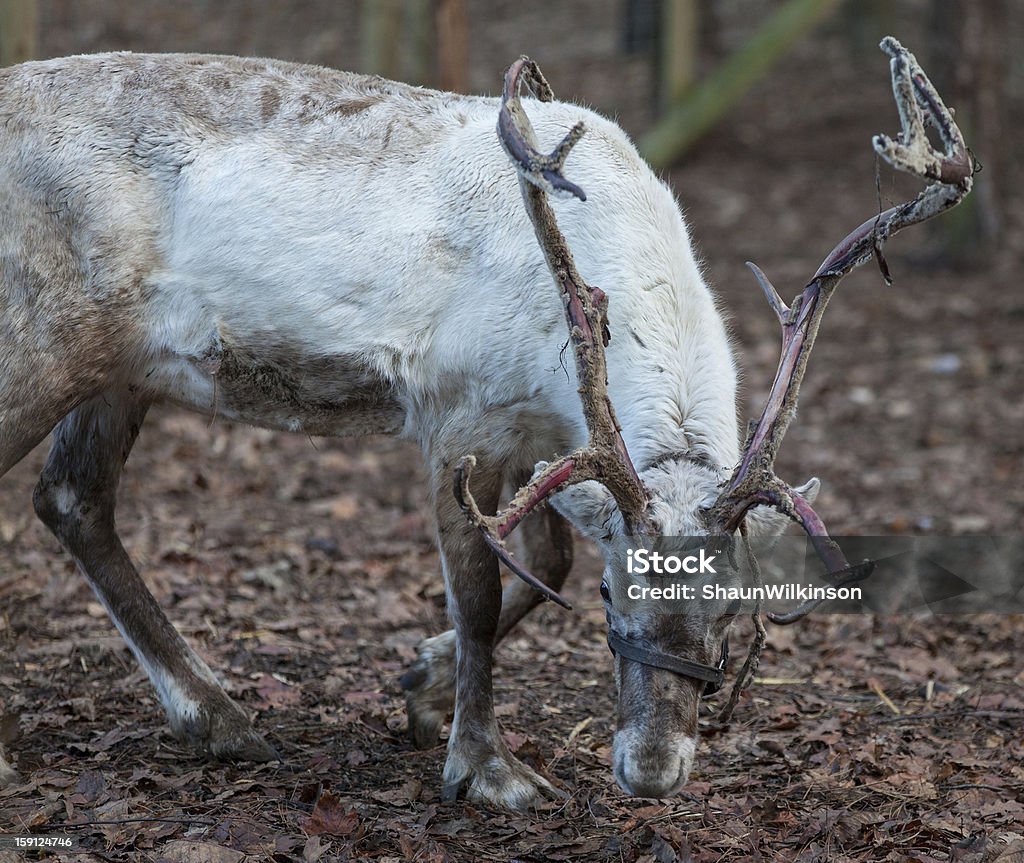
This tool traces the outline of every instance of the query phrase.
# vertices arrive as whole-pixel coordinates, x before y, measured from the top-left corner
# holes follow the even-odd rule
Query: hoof
[[[450,753],[444,772],[441,797],[443,802],[453,802],[461,791],[465,791],[466,799],[472,802],[503,810],[521,813],[549,799],[564,799],[566,795],[557,789],[547,780],[503,749],[474,766],[465,765]]]
[[[259,762],[282,761],[282,757],[275,748],[268,743],[256,732],[250,728],[247,732],[233,734],[231,737],[214,739],[210,741],[207,747],[208,754],[217,759],[228,761],[244,761]]]
[[[442,726],[452,713],[454,702],[455,670],[455,631],[448,631],[436,637],[424,640],[417,649],[417,659],[400,680],[401,686],[405,690],[409,732],[416,748],[429,749],[437,744]]]
[[[192,749],[219,760],[263,762],[282,760],[278,752],[254,730],[248,717],[224,692],[218,689],[209,694],[196,711],[187,716],[170,719],[172,730],[176,736]]]

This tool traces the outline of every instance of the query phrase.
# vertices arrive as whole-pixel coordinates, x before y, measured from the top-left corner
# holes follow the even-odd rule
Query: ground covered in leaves
[[[419,753],[406,742],[404,709],[397,679],[419,640],[443,627],[442,595],[421,483],[410,451],[394,441],[321,443],[216,425],[194,416],[157,412],[125,479],[122,531],[160,601],[282,753],[285,763],[255,767],[208,764],[181,748],[168,733],[150,686],[75,570],[32,520],[25,505],[33,471],[21,468],[8,481],[2,520],[9,542],[0,590],[6,612],[0,673],[7,732],[26,783],[0,793],[0,823],[35,832],[68,832],[80,839],[80,859],[210,861],[254,859],[507,860],[869,859],[984,860],[1024,839],[1024,698],[1019,660],[1020,621],[1012,618],[882,619],[835,615],[772,631],[759,682],[741,703],[731,728],[706,733],[693,780],[679,799],[659,802],[628,799],[613,785],[608,764],[614,697],[593,553],[584,547],[570,594],[578,610],[543,609],[501,648],[497,685],[498,712],[512,750],[553,777],[570,797],[529,816],[510,816],[437,799],[443,747]]]
[[[160,602],[283,756],[283,763],[262,766],[207,764],[174,742],[142,672],[71,564],[31,514],[31,489],[46,452],[41,447],[0,482],[0,733],[25,782],[0,793],[0,831],[74,834],[80,849],[64,859],[233,863],[244,860],[597,861],[836,860],[1007,861],[1024,859],[1024,622],[1009,616],[817,617],[789,629],[772,628],[759,677],[726,730],[706,726],[696,768],[683,796],[669,801],[632,800],[615,788],[609,765],[614,693],[593,549],[580,544],[568,595],[577,610],[541,609],[500,648],[496,685],[499,717],[511,748],[565,790],[569,798],[523,817],[438,801],[443,746],[420,753],[407,744],[399,678],[420,639],[444,629],[443,597],[423,475],[414,449],[395,440],[320,441],[235,427],[159,408],[144,427],[123,484],[119,522],[126,544]],[[830,310],[780,466],[786,478],[823,477],[820,510],[837,533],[1019,533],[1023,516],[1024,302],[1018,278],[1024,243],[1019,199],[1009,199],[1001,246],[954,269],[942,263],[930,232],[896,240],[889,257],[895,288],[866,272],[849,278]],[[833,33],[829,54],[844,61],[823,68],[812,48],[798,50],[672,177],[732,326],[746,381],[743,412],[753,413],[766,391],[777,353],[775,324],[741,262],[756,259],[788,297],[834,243],[877,206],[869,137],[895,124],[882,57],[854,51]],[[550,68],[521,21],[510,56],[526,48],[539,57],[558,93],[586,97],[610,112],[629,98],[608,88],[592,94],[555,57]],[[246,52],[302,55],[256,43]],[[106,46],[68,42],[61,51]]]

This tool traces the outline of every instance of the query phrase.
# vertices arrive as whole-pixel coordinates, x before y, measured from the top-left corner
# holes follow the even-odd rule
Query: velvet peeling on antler
[[[974,163],[954,119],[913,55],[892,37],[885,38],[879,47],[890,56],[893,88],[902,128],[898,141],[881,134],[873,138],[874,150],[894,168],[933,182],[914,199],[894,207],[861,224],[831,251],[803,290],[788,307],[759,267],[749,264],[782,328],[782,351],[776,375],[764,409],[748,437],[740,462],[706,517],[711,532],[732,533],[753,505],[771,505],[804,528],[836,584],[865,577],[870,571],[870,561],[851,567],[810,504],[774,473],[774,462],[786,430],[796,413],[799,391],[824,312],[836,287],[846,274],[874,257],[883,262],[881,248],[898,231],[938,215],[961,201],[971,191]],[[813,601],[786,615],[768,615],[775,623],[787,623],[798,619],[820,603]],[[927,138],[926,123],[936,130],[944,150],[936,150]]]

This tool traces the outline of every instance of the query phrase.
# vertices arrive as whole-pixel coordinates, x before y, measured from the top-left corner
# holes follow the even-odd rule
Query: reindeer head
[[[629,552],[637,549],[699,559],[701,551],[734,571],[736,534],[779,534],[790,519],[801,526],[826,567],[826,574],[837,586],[866,576],[870,563],[851,567],[812,506],[819,485],[816,479],[795,490],[774,475],[774,461],[784,433],[795,413],[800,385],[824,310],[837,284],[851,270],[875,256],[888,280],[880,247],[896,232],[954,206],[970,191],[973,163],[952,116],[913,57],[895,39],[887,38],[880,47],[890,56],[894,92],[903,130],[898,143],[880,134],[873,140],[875,151],[894,167],[933,182],[916,198],[869,219],[836,246],[789,308],[759,269],[749,264],[782,326],[782,354],[766,407],[749,433],[741,460],[730,474],[682,449],[637,472],[631,461],[608,395],[605,352],[609,337],[606,293],[583,282],[546,198],[549,193],[573,195],[585,202],[585,192],[562,175],[564,159],[585,131],[578,123],[551,154],[541,154],[519,98],[520,85],[527,83],[542,102],[553,95],[535,63],[522,57],[506,73],[498,127],[500,141],[519,173],[522,192],[538,241],[563,298],[589,444],[551,463],[540,463],[530,483],[519,490],[507,508],[492,517],[480,512],[469,489],[474,457],[464,457],[455,472],[455,494],[464,511],[505,566],[548,598],[569,609],[568,603],[521,566],[504,545],[504,540],[533,509],[546,500],[603,550],[606,563],[601,591],[607,615],[609,645],[615,655],[618,707],[613,756],[615,776],[623,789],[638,796],[662,797],[676,793],[687,780],[695,752],[700,698],[722,686],[728,652],[726,633],[739,608],[726,600],[642,602],[630,594]],[[753,615],[758,636],[735,686],[728,710],[755,669],[764,636],[759,604]],[[785,615],[768,614],[773,623],[793,622],[817,605],[812,601]],[[935,128],[945,152],[931,148],[924,123]],[[699,587],[701,573],[693,573],[692,587]],[[757,572],[752,553],[747,562]]]
[[[702,698],[714,695],[724,682],[729,656],[728,629],[740,610],[739,601],[701,598],[704,585],[737,586],[745,580],[737,568],[744,563],[731,538],[715,533],[705,520],[704,513],[715,502],[725,475],[711,463],[680,453],[662,459],[639,474],[648,498],[643,535],[631,533],[612,494],[602,485],[592,480],[569,487],[551,498],[551,505],[602,550],[605,564],[600,590],[608,626],[608,643],[614,655],[617,690],[617,717],[613,748],[613,770],[620,787],[638,797],[666,797],[678,792],[689,776],[696,748],[698,707]],[[761,508],[744,526],[757,535],[780,534],[789,520],[776,512]],[[683,567],[655,573],[656,554]],[[814,479],[801,490],[813,501],[819,484]]]

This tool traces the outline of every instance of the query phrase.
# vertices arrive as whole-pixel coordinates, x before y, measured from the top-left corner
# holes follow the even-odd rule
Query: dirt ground
[[[443,595],[423,473],[414,447],[392,439],[318,440],[245,428],[161,408],[150,415],[128,465],[118,514],[121,535],[159,601],[285,758],[263,766],[209,764],[179,746],[166,729],[153,690],[73,565],[31,513],[31,490],[46,454],[43,446],[0,481],[0,740],[7,740],[25,783],[0,793],[0,832],[72,833],[81,845],[68,859],[238,862],[243,860],[598,861],[834,860],[1005,861],[1024,859],[1024,620],[1009,615],[922,617],[817,616],[790,628],[772,628],[759,676],[726,731],[706,727],[693,778],[680,798],[661,801],[628,799],[614,784],[609,763],[615,699],[593,548],[578,541],[576,569],[566,593],[576,610],[543,607],[500,647],[496,677],[498,713],[510,747],[568,793],[527,818],[438,801],[444,746],[420,753],[408,744],[399,678],[422,638],[445,629]],[[888,252],[894,287],[866,267],[844,283],[829,312],[779,468],[786,479],[823,478],[818,509],[836,534],[1019,534],[1024,512],[1024,296],[1020,284],[1024,226],[1016,158],[1000,181],[1006,203],[1004,235],[997,247],[953,266],[936,252],[934,231],[899,237]],[[896,131],[884,58],[851,36],[842,16],[794,52],[670,176],[732,327],[745,378],[743,414],[758,410],[777,358],[777,325],[742,262],[755,259],[787,296],[794,295],[832,245],[877,208],[871,134]],[[116,47],[228,50],[344,64],[354,36],[318,3],[293,4],[292,14],[240,14],[240,5],[168,4],[147,15],[108,0],[43,3],[47,54]],[[590,54],[578,34],[557,54],[557,27],[541,22],[540,3],[473,5],[474,21],[488,21],[474,44],[473,82],[482,90],[508,60],[526,50],[539,58],[558,94],[595,103],[639,134],[650,117],[630,88],[646,86],[646,65],[635,57],[612,75],[618,5],[594,3]],[[733,3],[717,37],[723,51],[743,37],[743,3]],[[892,22],[908,46],[921,34],[910,2]],[[886,198],[907,189],[882,175]],[[1020,99],[1008,103],[1019,128]]]

